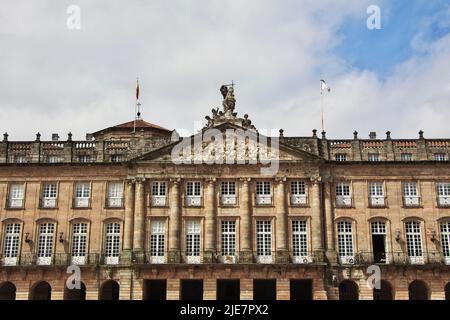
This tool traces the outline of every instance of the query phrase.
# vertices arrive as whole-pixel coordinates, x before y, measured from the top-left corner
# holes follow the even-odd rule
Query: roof
[[[120,124],[103,129],[96,132],[94,134],[102,132],[110,131],[114,131],[124,129],[133,129],[135,124],[136,128],[136,131],[140,131],[142,129],[146,130],[144,131],[150,130],[150,131],[154,129],[168,133],[172,132],[172,131],[157,125],[147,122],[143,120],[140,119],[135,121],[134,120]]]

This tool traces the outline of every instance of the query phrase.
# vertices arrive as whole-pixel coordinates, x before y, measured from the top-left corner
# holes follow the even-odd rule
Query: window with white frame
[[[450,221],[446,222],[444,222],[440,224],[441,238],[442,246],[442,250],[446,264],[450,264]]]
[[[383,182],[370,182],[369,185],[369,197],[370,205],[373,206],[384,206],[385,204]]]
[[[199,181],[190,181],[186,182],[186,205],[189,206],[200,206],[201,204],[201,182]]]
[[[38,228],[39,228],[37,258],[37,263],[40,265],[47,265],[51,264],[53,249],[53,244],[55,227],[55,223],[41,223]]]
[[[81,183],[81,182],[75,184],[75,197],[74,206],[77,208],[82,208],[89,207],[90,201],[90,183]]]
[[[348,159],[347,158],[346,154],[336,154],[335,156],[335,160],[338,162],[344,162]]]
[[[153,181],[152,184],[152,206],[166,206],[167,202],[167,185],[165,181]]]
[[[336,205],[339,206],[351,206],[350,185],[348,182],[340,182],[335,185]]]
[[[419,204],[419,199],[417,187],[417,183],[414,181],[406,181],[408,182],[403,182],[403,195],[404,205],[407,206],[418,206]]]
[[[42,185],[42,191],[41,206],[44,208],[56,208],[57,198],[57,183],[55,182],[47,182]]]
[[[304,220],[292,220],[292,248],[294,260],[298,257],[308,257],[308,252],[307,229],[307,222]],[[293,261],[296,262],[298,261]]]
[[[271,190],[271,182],[269,181],[257,181],[256,184],[256,204],[260,205],[265,204],[270,204],[272,203]]]
[[[434,160],[437,161],[446,161],[446,157],[445,153],[435,153],[434,156]]]
[[[401,161],[412,161],[412,154],[410,153],[401,153],[400,157],[401,159]]]
[[[272,257],[272,220],[256,220],[256,248],[258,261],[263,263],[272,261],[271,257]]]
[[[306,184],[305,181],[291,181],[291,204],[294,205],[305,205],[307,202],[306,188]]]
[[[222,181],[221,184],[221,204],[226,205],[234,205],[237,203],[236,198],[236,182],[234,181]]]
[[[221,223],[221,250],[222,256],[234,256],[236,253],[236,221],[232,220],[222,220]]]
[[[112,155],[111,156],[111,162],[119,162],[123,161],[123,157],[122,154],[114,154]]]
[[[8,208],[22,208],[24,205],[24,195],[25,185],[22,183],[14,183],[10,185],[8,204]]]
[[[437,183],[438,203],[441,206],[450,206],[450,183],[446,182],[440,182],[442,183]]]
[[[120,231],[121,227],[119,223],[116,222],[106,223],[105,242],[105,264],[118,264],[119,260],[120,248],[120,239],[121,233]]]
[[[421,226],[419,221],[408,221],[405,223],[406,237],[407,251],[409,259],[410,259],[411,263],[423,263],[422,239],[421,230]]]
[[[5,233],[3,247],[3,261],[4,265],[16,265],[19,251],[19,247],[20,231],[21,227],[20,223],[9,223],[5,225]]]
[[[16,154],[14,157],[14,162],[18,164],[27,163],[28,161],[27,156],[23,154]]]
[[[150,254],[152,263],[163,263],[165,254],[165,240],[166,224],[165,220],[152,220],[151,223],[150,247]]]
[[[346,221],[341,221],[337,223],[338,239],[338,247],[340,262],[344,264],[353,264],[354,262],[353,234],[352,226],[352,222]]]
[[[200,263],[200,248],[201,226],[200,221],[196,220],[187,220],[186,223],[186,263]]]
[[[80,155],[79,158],[79,162],[82,163],[87,163],[91,162],[91,156],[89,155]]]
[[[375,153],[369,153],[368,156],[368,161],[372,162],[376,162],[379,161],[379,154]]]
[[[123,182],[109,182],[108,185],[108,198],[107,196],[108,207],[122,207],[123,205]]]
[[[71,248],[72,264],[86,264],[87,246],[87,235],[88,223],[73,223],[72,226],[72,241]]]
[[[47,162],[50,163],[58,163],[62,162],[62,158],[58,156],[54,155],[48,155],[47,158]]]

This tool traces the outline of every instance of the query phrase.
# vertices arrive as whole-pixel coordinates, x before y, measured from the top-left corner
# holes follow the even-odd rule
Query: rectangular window
[[[111,162],[115,162],[115,163],[123,161],[123,156],[120,154],[115,154],[111,155]]]
[[[336,154],[335,156],[335,160],[338,162],[345,162],[347,159],[346,154]]]
[[[150,249],[151,263],[164,263],[165,251],[165,231],[166,224],[164,220],[153,220],[151,223]]]
[[[450,183],[446,182],[440,182],[442,183],[437,183],[438,203],[439,206],[450,206]]]
[[[47,156],[47,162],[50,163],[58,163],[62,162],[62,158],[55,155],[51,155]]]
[[[5,226],[5,233],[3,247],[3,261],[4,265],[17,265],[17,261],[19,250],[20,228],[21,227],[19,223],[10,223]]]
[[[450,264],[450,222],[445,222],[440,224],[441,235],[442,249],[445,261],[446,264]]]
[[[222,181],[221,184],[221,203],[224,205],[236,205],[237,201],[236,200],[236,182],[234,181]]]
[[[259,205],[267,205],[272,203],[271,190],[271,182],[269,181],[257,181],[256,184],[256,204]]]
[[[79,208],[84,208],[89,207],[90,203],[90,183],[76,183],[75,188],[75,200],[74,207]]]
[[[23,208],[24,206],[24,195],[25,185],[22,183],[14,183],[10,185],[9,196],[9,200],[8,207],[11,208]]]
[[[54,233],[55,227],[54,223],[43,223],[39,225],[38,249],[37,252],[37,264],[42,265],[50,265],[52,260],[53,246]]]
[[[256,239],[257,263],[272,263],[272,224],[270,220],[256,220]]]
[[[27,163],[28,161],[27,156],[22,154],[16,154],[14,157],[14,162],[18,164],[20,164]]]
[[[434,156],[434,160],[437,161],[446,161],[446,157],[445,153],[435,153]]]
[[[105,246],[105,264],[119,264],[120,246],[120,223],[106,223]]]
[[[345,182],[340,182],[342,183],[338,183],[335,185],[336,205],[339,206],[351,206],[350,185],[349,183]]]
[[[415,182],[403,182],[403,197],[404,205],[407,206],[418,206],[419,204],[419,198],[417,188],[417,183]]]
[[[200,221],[192,220],[186,221],[186,263],[200,263],[200,244],[201,228]]]
[[[381,182],[372,182],[370,183],[369,184],[369,202],[371,206],[384,206],[385,204],[384,192],[383,183]]]
[[[152,206],[166,206],[167,202],[166,196],[167,192],[167,187],[166,182],[162,181],[156,181],[152,182]]]
[[[123,183],[121,182],[109,182],[108,185],[108,197],[107,199],[108,207],[119,207],[119,208],[123,206]]]
[[[412,154],[410,153],[401,153],[401,161],[412,161]]]
[[[79,162],[82,163],[87,163],[91,162],[91,156],[89,155],[80,155],[79,158]]]
[[[303,263],[307,262],[308,251],[307,232],[307,222],[303,220],[292,220],[292,244],[293,258],[294,262],[299,263]]]
[[[42,191],[41,206],[44,208],[56,208],[57,198],[57,183],[53,182],[48,182],[50,183],[44,183],[42,186]]]
[[[72,225],[72,244],[71,249],[72,263],[81,265],[86,263],[87,247],[87,230],[88,226],[87,223],[76,223]]]
[[[338,248],[340,260],[341,264],[354,264],[354,257],[353,240],[352,223],[348,221],[341,221],[337,223],[338,239]]]
[[[419,264],[423,263],[422,240],[420,222],[416,221],[409,221],[405,223],[406,235],[407,250],[409,258],[411,263]]]
[[[221,244],[222,256],[234,256],[236,253],[236,222],[232,220],[223,220],[221,223]]]
[[[201,182],[199,181],[188,181],[186,184],[186,205],[189,206],[201,206]]]
[[[369,153],[368,156],[368,161],[372,162],[376,162],[379,161],[379,154],[375,153]]]
[[[291,181],[291,204],[294,205],[306,205],[307,203],[306,187],[306,183],[303,181]]]

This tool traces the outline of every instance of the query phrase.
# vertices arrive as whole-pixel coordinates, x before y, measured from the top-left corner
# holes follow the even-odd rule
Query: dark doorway
[[[429,299],[428,290],[426,285],[423,281],[417,280],[415,280],[410,284],[408,289],[409,293],[409,300],[427,300]]]
[[[70,289],[65,286],[64,293],[64,300],[86,300],[86,288],[84,284],[84,283],[81,282],[80,287],[80,289]]]
[[[313,280],[311,279],[291,279],[290,282],[290,300],[313,300]]]
[[[47,282],[43,281],[34,285],[30,292],[30,300],[51,300],[51,287]]]
[[[159,300],[157,301],[166,300],[167,298],[167,281],[164,279],[160,280],[145,280],[144,283],[144,292],[143,299],[146,300]]]
[[[203,300],[203,280],[181,280],[181,300]]]
[[[119,295],[120,287],[118,283],[116,281],[112,280],[107,280],[109,281],[104,282],[100,290],[99,300],[119,300]]]
[[[377,263],[386,263],[386,240],[386,236],[381,234],[376,234],[372,235],[372,242],[373,248],[374,262]]]
[[[235,280],[236,279],[230,280],[224,280],[218,279],[217,282],[217,300],[240,300],[240,281],[239,279]]]
[[[253,284],[253,300],[276,300],[276,280],[274,279],[254,279]]]
[[[339,288],[339,300],[358,300],[359,298],[359,290],[358,285],[353,281],[349,280],[345,280],[340,283]]]
[[[387,281],[383,280],[381,280],[380,287],[380,289],[373,289],[373,296],[374,300],[393,300],[393,292],[391,284]]]
[[[445,298],[446,300],[450,300],[450,282],[446,284],[445,289]]]
[[[0,300],[15,300],[16,296],[16,288],[14,284],[10,282],[5,282],[0,285]]]

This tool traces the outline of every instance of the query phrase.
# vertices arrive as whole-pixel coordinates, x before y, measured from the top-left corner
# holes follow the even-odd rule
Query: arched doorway
[[[376,300],[393,300],[393,290],[391,285],[388,281],[382,280],[381,281],[380,285],[380,289],[373,288],[373,299]]]
[[[0,300],[15,300],[16,296],[16,288],[14,284],[10,282],[5,282],[0,285]]]
[[[428,300],[429,298],[428,288],[424,282],[420,280],[416,280],[410,283],[408,290],[409,292],[409,300]]]
[[[340,283],[339,288],[339,300],[358,300],[359,298],[359,290],[358,286],[354,281],[350,280],[345,280]]]
[[[80,287],[80,289],[70,289],[66,286],[65,285],[64,294],[64,300],[85,300],[86,296],[86,288],[83,282],[81,282]]]
[[[51,287],[48,282],[43,281],[34,285],[31,290],[29,299],[32,300],[51,300]]]
[[[446,284],[445,289],[445,298],[446,300],[450,300],[450,282]]]
[[[101,300],[119,300],[119,292],[120,288],[118,283],[116,281],[112,280],[107,280],[109,281],[104,282],[102,286],[101,286],[99,298]]]

